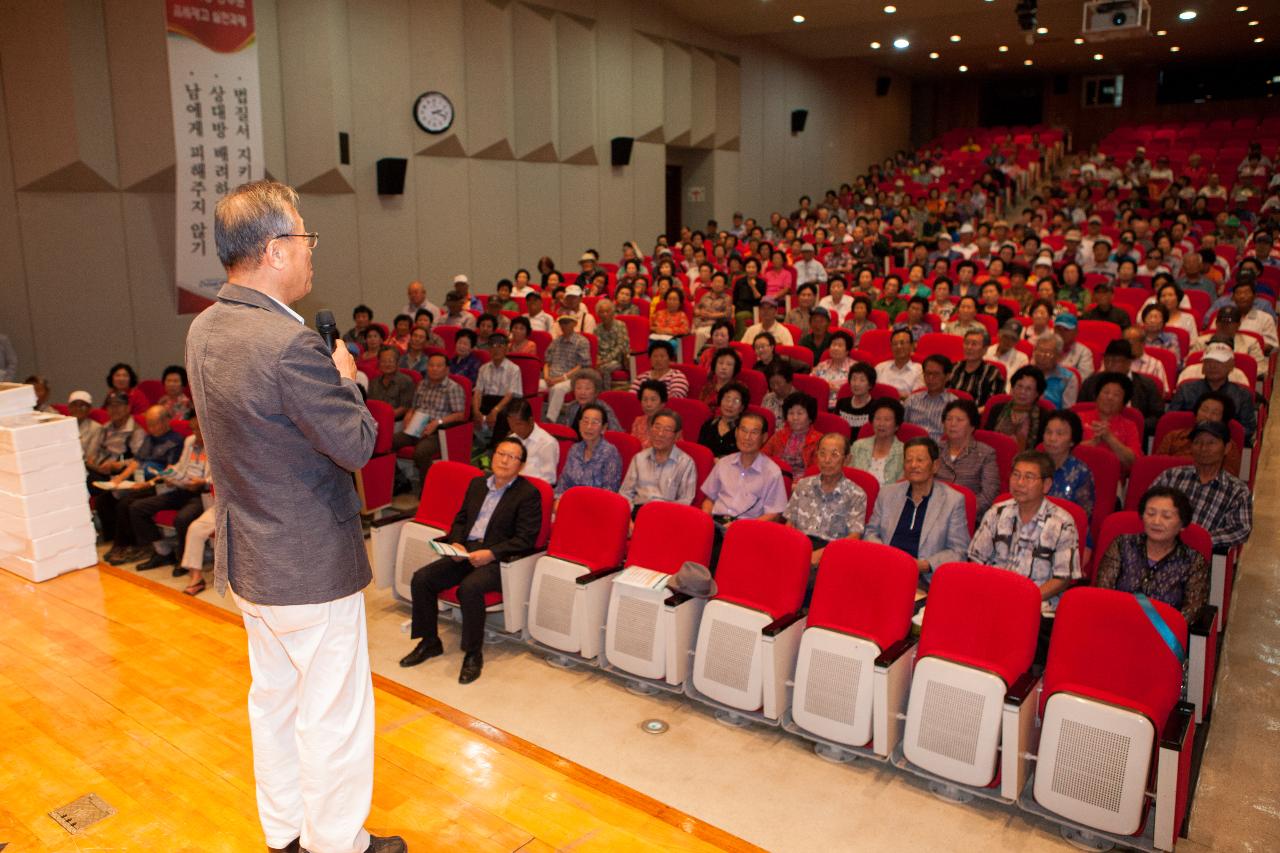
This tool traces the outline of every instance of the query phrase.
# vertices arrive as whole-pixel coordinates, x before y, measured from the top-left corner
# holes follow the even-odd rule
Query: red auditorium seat
[[[686,398],[677,398],[668,400],[667,407],[681,416],[682,424],[682,434],[692,439],[696,439],[702,426],[712,415],[711,409],[706,404],[695,398],[690,397]]]
[[[396,457],[392,450],[392,437],[395,431],[394,408],[387,403],[370,399],[365,402],[377,423],[377,432],[372,456],[356,474],[355,480],[358,494],[361,500],[361,512],[365,514],[373,513],[390,505],[393,497]]]
[[[1136,511],[1141,497],[1151,485],[1154,480],[1166,469],[1190,464],[1188,460],[1182,456],[1154,455],[1138,457],[1131,469],[1123,509]]]
[[[797,391],[807,394],[815,400],[819,414],[828,411],[828,402],[830,398],[830,385],[822,378],[806,374],[796,374],[792,380],[792,384]]]

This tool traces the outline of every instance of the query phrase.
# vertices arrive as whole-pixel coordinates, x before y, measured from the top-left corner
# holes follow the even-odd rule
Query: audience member
[[[721,389],[718,396],[715,416],[705,421],[699,432],[698,443],[708,448],[718,459],[737,452],[737,430],[741,416],[746,412],[750,402],[750,391],[739,382],[732,382]]]
[[[697,489],[697,474],[694,459],[675,445],[682,430],[682,421],[679,414],[663,407],[652,415],[648,427],[648,435],[644,450],[634,456],[623,479],[619,491],[633,506],[633,514],[650,501],[666,501],[692,505]],[[655,382],[655,386],[664,387]]]
[[[395,347],[384,344],[378,352],[378,375],[370,380],[367,395],[368,399],[384,402],[393,408],[395,420],[400,420],[407,414],[413,402],[415,390],[413,381],[399,369],[399,354]]]
[[[872,392],[876,384],[877,377],[874,367],[864,362],[855,362],[850,368],[847,379],[850,391],[849,397],[838,397],[834,409],[850,426],[855,435],[865,423],[869,423],[872,412]]]
[[[468,328],[460,328],[456,334],[454,343],[455,353],[453,358],[448,359],[448,369],[450,374],[467,378],[473,385],[477,380],[479,368],[482,362],[473,350],[477,340],[475,330]]]
[[[909,332],[903,331],[892,332],[890,342],[892,358],[876,364],[876,372],[879,383],[889,385],[896,389],[903,400],[916,390],[924,387],[922,366],[911,358],[914,348],[914,342]]]
[[[1190,434],[1195,424],[1207,421],[1212,421],[1228,425],[1235,417],[1234,405],[1230,398],[1223,393],[1210,391],[1205,393],[1197,400],[1193,411],[1195,420],[1192,426],[1173,430],[1166,433],[1153,452],[1158,455],[1192,457]],[[1233,476],[1240,477],[1242,458],[1242,448],[1233,439],[1228,445],[1223,467]]]
[[[507,336],[500,332],[495,332],[490,337],[490,361],[480,367],[473,391],[472,412],[481,446],[486,447],[508,433],[506,411],[512,401],[523,397],[523,382],[520,368],[507,358]]]
[[[128,363],[117,363],[111,367],[107,375],[108,395],[112,392],[122,393],[127,397],[130,413],[135,415],[142,414],[149,408],[150,403],[144,394],[137,388],[138,380],[136,371]]]
[[[937,479],[966,488],[975,494],[977,516],[981,517],[994,501],[998,493],[1001,479],[994,449],[973,437],[981,422],[977,405],[969,400],[958,399],[947,403],[943,410],[941,421],[941,437],[938,441],[940,456],[936,473]]]
[[[440,316],[441,309],[427,298],[425,286],[418,279],[410,282],[406,290],[407,302],[400,312],[416,319],[418,311],[426,309],[433,318]],[[372,312],[369,310],[365,324],[372,320]],[[353,317],[356,321],[356,330],[361,332],[359,319]]]
[[[1132,397],[1133,384],[1130,379],[1122,373],[1104,372],[1098,375],[1096,406],[1091,409],[1084,409],[1079,415],[1085,434],[1084,443],[1108,449],[1116,456],[1124,470],[1128,471],[1136,458],[1142,454],[1142,430],[1122,413]]]
[[[797,391],[791,393],[783,400],[782,407],[784,418],[780,426],[764,445],[763,453],[786,464],[793,478],[801,477],[805,469],[814,462],[815,455],[821,435],[812,425],[817,415],[817,403],[810,395]]]
[[[373,318],[373,311],[368,306],[361,304],[355,307],[352,312],[353,326],[343,334],[343,340],[349,345],[362,346],[366,332]]]
[[[501,563],[533,553],[542,524],[543,507],[538,489],[519,474],[528,454],[520,440],[511,438],[500,440],[493,454],[493,474],[475,477],[468,486],[463,502],[444,541],[461,556],[444,556],[416,570],[411,583],[413,610],[410,637],[420,641],[400,662],[401,667],[411,667],[444,653],[438,633],[437,594],[455,586],[462,613],[462,649],[464,656],[458,682],[465,684],[475,681],[482,672],[485,611],[485,593],[501,591]]]
[[[1005,385],[1004,377],[999,368],[985,360],[988,337],[985,329],[971,330],[963,336],[963,360],[953,366],[946,383],[946,387],[964,392],[970,395],[979,407],[983,407],[991,397],[1004,391]]]
[[[1211,535],[1215,553],[1224,553],[1233,547],[1244,544],[1251,534],[1253,511],[1251,493],[1244,482],[1225,471],[1223,466],[1230,439],[1226,424],[1206,421],[1197,424],[1190,433],[1193,464],[1166,469],[1152,483],[1156,486],[1167,486],[1179,490],[1191,500],[1194,522],[1205,528]]]
[[[190,582],[182,593],[192,596],[198,595],[206,589],[206,583],[203,575],[204,571],[206,547],[214,535],[216,528],[216,512],[215,505],[211,503],[201,514],[187,525],[185,539],[179,541],[178,546],[182,548],[182,556],[178,568],[174,570],[174,574],[180,576],[183,571],[190,573]]]
[[[462,329],[474,330],[476,326],[476,317],[467,310],[466,299],[463,294],[455,290],[446,295],[445,306],[445,311],[442,315],[438,315],[436,322],[436,327],[456,327]]]
[[[145,434],[131,457],[110,480],[116,488],[108,489],[95,486],[96,497],[94,507],[99,516],[101,529],[105,538],[113,539],[114,545],[103,558],[106,562],[117,565],[142,559],[148,550],[138,549],[129,515],[130,505],[136,501],[154,495],[156,482],[178,459],[183,449],[184,438],[171,428],[171,420],[163,407],[158,405],[147,408],[145,416]],[[133,477],[132,487],[123,485]]]
[[[1006,375],[1012,377],[1016,372],[1030,363],[1027,355],[1016,347],[1021,338],[1022,326],[1016,321],[1011,321],[998,327],[996,343],[992,344],[987,350],[985,355],[986,359],[1003,364],[1006,369]]]
[[[90,448],[94,446],[103,427],[89,416],[92,409],[92,397],[87,391],[75,390],[68,396],[68,414],[76,418],[83,457],[87,464],[90,459]]]
[[[710,407],[714,405],[721,389],[731,382],[737,381],[740,373],[742,364],[741,357],[735,349],[727,346],[714,352],[709,375],[699,392],[698,399]]]
[[[949,360],[941,354],[935,353],[925,357],[922,366],[924,389],[916,392],[907,397],[904,407],[906,421],[924,428],[930,437],[937,441],[941,438],[943,413],[947,405],[960,398],[947,390],[946,380],[952,369]]]
[[[128,520],[136,546],[122,562],[149,557],[136,567],[139,572],[177,563],[179,559],[167,543],[162,545],[160,532],[154,520],[155,513],[166,510],[176,510],[174,525],[177,543],[185,543],[189,525],[205,511],[203,496],[208,490],[210,474],[199,421],[193,416],[190,420],[192,434],[183,441],[180,455],[171,472],[158,478],[155,493],[128,502]],[[179,566],[172,574],[179,577],[187,572]]]
[[[642,448],[649,447],[652,419],[657,412],[665,410],[668,397],[667,386],[659,380],[647,379],[642,382],[638,391],[641,413],[633,419],[630,429],[630,434],[640,442]]]
[[[450,377],[445,356],[434,354],[428,358],[427,373],[417,387],[412,399],[412,410],[405,416],[401,430],[393,436],[393,447],[397,450],[406,447],[414,447],[414,463],[423,481],[431,464],[441,456],[442,430],[452,425],[466,421],[466,400],[463,388]]]
[[[794,372],[790,362],[783,360],[778,360],[771,363],[763,372],[767,382],[768,390],[759,404],[772,413],[775,423],[781,423],[784,419],[782,403],[795,389],[792,383]]]
[[[1239,310],[1233,303],[1220,308],[1215,317],[1215,330],[1202,335],[1193,336],[1190,348],[1192,352],[1204,352],[1214,337],[1230,339],[1237,356],[1241,354],[1251,357],[1257,366],[1259,378],[1265,377],[1269,363],[1257,338],[1241,332],[1241,315]]]
[[[597,402],[606,414],[606,429],[614,431],[622,431],[621,426],[612,408],[606,403],[598,399],[600,393],[604,390],[603,379],[599,372],[593,368],[588,367],[575,374],[572,381],[572,399],[565,404],[555,422],[559,424],[576,428],[577,419],[584,406]]]
[[[556,484],[555,491],[557,502],[564,492],[575,486],[589,486],[618,492],[623,473],[620,453],[614,445],[604,438],[607,416],[602,404],[596,401],[582,406],[574,426],[579,438],[571,447]]]
[[[591,356],[589,344],[586,337],[576,331],[574,317],[565,316],[557,319],[563,327],[563,334],[554,339],[546,349],[543,370],[543,380],[548,392],[546,416],[549,421],[558,422],[565,399],[571,391],[574,378],[583,370],[591,368]]]
[[[838,330],[830,335],[826,359],[819,362],[813,370],[813,375],[826,381],[829,391],[827,397],[820,402],[824,411],[829,410],[836,405],[838,392],[848,380],[849,371],[854,363],[850,355],[852,348],[852,338],[846,330]]]
[[[1041,396],[1056,408],[1062,409],[1071,408],[1077,402],[1079,391],[1079,379],[1075,373],[1061,364],[1063,341],[1055,334],[1047,334],[1036,340],[1031,361],[1041,372],[1045,380],[1045,388]]]
[[[1251,448],[1257,425],[1257,413],[1252,392],[1228,380],[1234,366],[1234,352],[1228,343],[1215,342],[1206,347],[1202,368],[1202,378],[1193,378],[1180,382],[1169,404],[1169,411],[1193,411],[1196,402],[1207,392],[1215,391],[1227,396],[1235,407],[1235,416],[1244,429],[1246,446]]]
[[[423,327],[415,327],[410,333],[408,346],[402,354],[397,358],[397,366],[402,369],[411,370],[421,375],[426,371],[427,354],[424,349],[428,346],[428,333]]]
[[[528,400],[522,398],[512,401],[507,410],[508,426],[511,434],[521,440],[526,450],[526,461],[520,473],[527,478],[538,478],[551,485],[555,485],[559,467],[560,449],[558,440],[552,436],[535,421],[532,406]]]
[[[526,296],[526,312],[524,316],[530,322],[531,330],[553,335],[556,328],[555,318],[543,310],[543,297],[535,291]]]
[[[1047,414],[1044,421],[1043,434],[1043,449],[1054,464],[1053,482],[1048,492],[1049,496],[1073,502],[1083,509],[1087,517],[1092,517],[1096,498],[1094,478],[1088,466],[1071,452],[1084,438],[1084,428],[1080,418],[1074,411],[1064,410]],[[1104,501],[1115,502],[1115,495],[1103,496]]]
[[[854,441],[849,453],[848,464],[852,467],[869,472],[882,484],[894,482],[903,475],[903,443],[896,435],[904,420],[904,412],[902,404],[896,400],[888,398],[878,398],[871,403],[870,423],[872,427],[872,435]]]
[[[712,560],[714,570],[724,533],[731,524],[739,519],[777,520],[788,503],[781,470],[761,449],[767,429],[764,417],[748,411],[739,418],[735,434],[738,450],[720,458],[700,487],[704,495],[703,510],[711,514],[716,524]]]
[[[1036,367],[1028,365],[1015,372],[1010,381],[1010,400],[988,408],[986,424],[986,429],[1011,436],[1015,441],[1019,450],[1033,449],[1039,442],[1045,414],[1039,402],[1046,388],[1046,381],[1043,373]]]
[[[1055,317],[1053,330],[1062,342],[1062,354],[1061,363],[1064,367],[1075,370],[1082,381],[1090,376],[1095,371],[1094,353],[1078,340],[1078,322],[1076,317],[1068,312],[1062,312]]]
[[[784,514],[787,524],[808,536],[812,545],[810,590],[826,545],[836,540],[861,538],[867,518],[867,496],[861,487],[843,475],[843,462],[847,452],[847,442],[840,433],[828,433],[821,438],[816,453],[817,474],[797,478]]]
[[[1131,345],[1126,339],[1111,341],[1107,346],[1102,357],[1102,372],[1093,374],[1082,383],[1079,395],[1079,402],[1095,402],[1098,396],[1103,374],[1121,375],[1129,379],[1132,389],[1130,403],[1143,414],[1145,424],[1144,433],[1154,433],[1155,424],[1164,412],[1164,401],[1163,394],[1150,377],[1134,372]]]
[[[747,327],[740,339],[744,341],[754,341],[757,335],[766,332],[773,336],[776,345],[790,346],[796,344],[790,331],[778,318],[779,298],[767,296],[759,303],[759,321]]]
[[[673,347],[671,342],[660,340],[651,340],[648,347],[650,369],[637,375],[632,381],[631,386],[632,393],[638,392],[640,386],[645,380],[652,379],[663,382],[667,386],[669,398],[687,398],[689,387],[688,378],[682,371],[672,366],[673,358]]]
[[[630,342],[628,329],[616,317],[614,303],[605,297],[597,302],[595,307],[597,322],[594,333],[597,339],[596,367],[606,377],[611,377],[615,371],[627,371],[629,366]]]

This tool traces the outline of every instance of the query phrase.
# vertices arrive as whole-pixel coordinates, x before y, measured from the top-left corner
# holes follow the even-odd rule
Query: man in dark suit
[[[269,850],[338,853],[401,853],[407,849],[400,837],[372,837],[363,826],[370,808],[373,776],[374,710],[362,590],[372,578],[358,515],[360,504],[350,475],[371,457],[377,426],[360,396],[353,357],[340,342],[332,352],[289,306],[310,292],[316,235],[305,232],[294,189],[275,182],[261,181],[240,186],[217,202],[214,239],[228,279],[213,305],[191,323],[185,357],[215,481],[215,585],[220,594],[229,585],[246,627],[252,676],[249,703],[259,813]]]
[[[481,676],[485,613],[484,594],[501,590],[500,563],[533,553],[542,524],[542,504],[539,490],[519,473],[528,455],[521,440],[510,436],[500,441],[493,451],[491,476],[476,477],[469,485],[461,507],[444,541],[465,553],[466,557],[445,556],[415,571],[411,584],[413,609],[411,637],[420,641],[399,663],[407,668],[444,653],[438,634],[437,594],[455,586],[462,612],[462,649],[464,657],[458,681],[466,685]]]

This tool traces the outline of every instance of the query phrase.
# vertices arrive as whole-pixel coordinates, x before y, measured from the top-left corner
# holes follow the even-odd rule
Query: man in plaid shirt
[[[393,436],[393,446],[396,450],[410,446],[414,446],[414,463],[423,479],[432,463],[441,456],[441,430],[466,419],[466,398],[462,386],[448,376],[447,359],[441,354],[433,354],[428,360],[426,376],[419,384],[415,392],[411,411],[406,415],[402,430]]]
[[[1215,553],[1226,553],[1230,548],[1244,544],[1251,534],[1253,509],[1251,494],[1245,482],[1223,470],[1223,464],[1230,439],[1227,426],[1219,422],[1203,422],[1196,425],[1190,433],[1193,464],[1166,469],[1153,481],[1152,486],[1170,486],[1185,493],[1193,506],[1193,522],[1205,528],[1210,533]]]

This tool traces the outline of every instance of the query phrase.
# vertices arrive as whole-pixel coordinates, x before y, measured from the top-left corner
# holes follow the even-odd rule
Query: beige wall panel
[[[559,170],[561,235],[557,255],[556,244],[551,244],[546,251],[538,251],[536,255],[550,254],[560,270],[573,271],[578,269],[577,260],[586,247],[597,247],[607,258],[606,245],[620,246],[623,239],[628,239],[631,216],[630,184],[625,178],[619,178],[616,186],[625,187],[625,199],[611,198],[607,188],[614,186],[606,179],[605,174],[616,171],[607,165],[600,166],[562,166]]]
[[[597,144],[599,162],[607,165],[609,161],[609,140],[616,136],[636,136],[633,120],[633,46],[636,38],[631,29],[631,6],[624,0],[601,0],[601,14],[594,29],[596,64],[595,81],[598,129],[593,128],[593,139]],[[652,124],[650,129],[659,125]]]
[[[764,121],[763,73],[758,54],[744,53],[738,68],[740,137],[739,148],[740,155],[739,202],[744,212],[759,218],[767,215],[764,199],[764,141],[762,136]],[[718,97],[718,141],[721,130],[720,117],[723,113],[723,99]],[[720,80],[724,79],[724,68],[718,65]]]
[[[187,329],[194,315],[175,316],[174,221],[173,198],[170,193],[125,193],[118,196],[122,208],[128,280],[128,301],[132,305],[135,321],[136,368],[145,378],[160,378],[162,369],[169,364],[182,363]]]
[[[665,120],[664,99],[664,51],[662,45],[650,37],[634,32],[631,39],[632,49],[632,74],[631,87],[632,109],[632,135],[639,139],[654,142],[665,142],[663,133]],[[613,61],[610,56],[605,62]]]
[[[732,223],[732,216],[735,211],[743,212],[740,202],[739,184],[740,172],[739,166],[740,154],[736,151],[714,150],[710,156],[715,194],[712,214],[724,228]]]
[[[269,175],[280,181],[289,182],[284,126],[284,105],[277,10],[277,0],[257,0],[254,4],[255,28],[255,40],[258,47],[265,168]]]
[[[647,251],[652,248],[655,236],[665,229],[665,178],[666,150],[664,145],[637,142],[634,147],[630,169],[635,174],[633,235]]]
[[[716,91],[717,74],[715,56],[695,48],[691,53],[692,68],[691,117],[690,143],[698,147],[714,147],[715,142],[717,114]]]
[[[410,5],[409,26],[411,47],[410,64],[411,100],[426,91],[440,91],[451,99],[455,107],[455,120],[448,133],[438,136],[429,135],[413,125],[414,150],[418,151],[452,140],[458,141],[467,152],[472,151],[467,133],[470,117],[467,107],[463,13],[463,0],[414,0]]]
[[[410,51],[408,0],[360,0],[348,4],[351,30],[352,107],[352,159],[355,180],[361,298],[377,312],[404,304],[405,286],[417,276],[417,214],[411,177],[406,173],[405,194],[380,196],[377,192],[376,161],[384,157],[408,158],[410,171],[418,165],[411,148],[416,127],[411,116]]]
[[[8,336],[18,355],[21,379],[35,368],[37,355],[35,327],[30,312],[27,282],[23,259],[23,250],[13,176],[4,87],[0,84],[0,333]]]
[[[557,150],[562,160],[575,157],[583,152],[595,148],[597,128],[597,79],[596,56],[598,28],[587,27],[580,20],[557,14],[554,19],[554,33],[557,70],[556,78],[558,123],[558,141]]]
[[[352,131],[349,31],[346,4],[341,0],[278,0],[278,16],[286,135],[285,140],[291,183],[304,190],[313,183],[326,192],[350,191],[352,167],[339,162],[338,131]]]
[[[513,61],[515,156],[520,159],[532,155],[542,162],[554,162],[558,149],[558,109],[556,24],[553,16],[518,3],[511,6]]]
[[[642,246],[646,246],[646,239],[636,229],[635,209],[637,186],[637,151],[641,144],[637,143],[633,148],[631,165],[624,167],[613,167],[609,165],[607,154],[604,162],[597,171],[598,186],[599,234],[598,240],[600,244],[620,248],[621,243],[627,240],[639,240]],[[566,242],[572,238],[566,235]]]
[[[38,371],[48,376],[62,394],[79,386],[91,391],[97,403],[104,391],[105,370],[115,360],[137,363],[135,309],[130,297],[120,195],[113,193],[34,193],[18,193],[31,320],[39,340],[58,343],[39,347]],[[69,345],[72,336],[87,336],[92,342],[92,349]]]
[[[15,182],[21,188],[68,169],[47,188],[109,190],[117,184],[117,174],[105,32],[101,3],[96,0],[17,0],[0,6],[0,64],[4,65]]]
[[[463,6],[466,98],[458,108],[468,114],[468,155],[511,159],[514,152],[514,132],[511,7],[501,8],[485,0],[471,0]]]
[[[317,310],[323,308],[332,309],[339,321],[349,320],[351,307],[363,300],[360,285],[360,258],[358,230],[350,226],[356,221],[356,200],[351,194],[301,194],[299,208],[306,230],[320,232],[320,242],[313,254],[313,281],[311,293],[292,307],[311,324]],[[372,306],[379,320],[387,319],[378,306]]]
[[[665,41],[662,46],[663,62],[663,135],[667,143],[687,146],[691,143],[693,74],[691,51],[687,46],[671,41]]]
[[[517,218],[516,241],[516,267],[524,266],[532,271],[538,258],[546,253],[555,257],[560,240],[562,224],[561,186],[560,172],[577,168],[585,171],[585,167],[568,167],[547,163],[522,163],[516,163],[516,194],[507,202],[515,208]],[[514,273],[515,266],[502,273],[500,277],[511,277]]]
[[[714,58],[716,79],[715,92],[715,147],[734,146],[741,135],[741,126],[742,94],[740,84],[741,70],[739,64],[726,56],[719,54]]]
[[[471,198],[470,208],[471,258],[467,266],[455,271],[469,275],[474,293],[491,293],[498,278],[511,276],[518,265],[517,237],[518,233],[518,197],[515,161],[473,160],[469,162]]]
[[[119,166],[119,184],[126,190],[148,179],[160,178],[160,187],[148,182],[156,190],[172,191],[172,171],[175,153],[170,99],[164,5],[142,0],[110,3],[105,9],[110,91]]]
[[[417,251],[420,277],[433,301],[439,303],[451,286],[452,276],[469,270],[471,263],[470,192],[468,162],[463,159],[419,156],[415,158],[409,171],[408,179],[413,180],[418,226]]]

